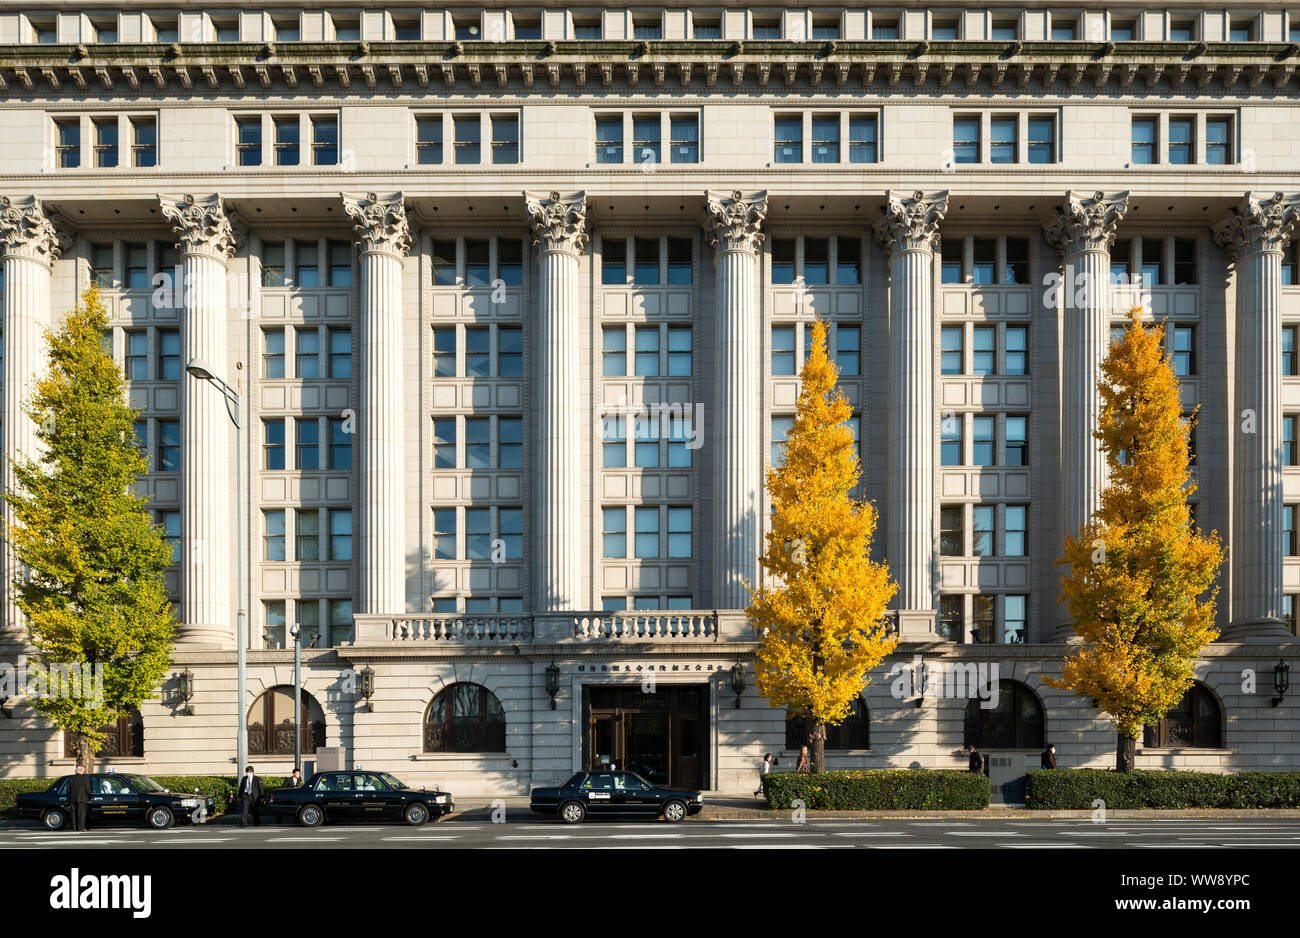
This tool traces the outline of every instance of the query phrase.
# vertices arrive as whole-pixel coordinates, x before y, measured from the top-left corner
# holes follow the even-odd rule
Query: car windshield
[[[398,790],[406,789],[408,787],[398,779],[390,774],[386,773],[379,773],[379,777],[392,788]]]
[[[142,776],[130,777],[130,782],[137,791],[146,792],[161,792],[165,791],[164,787],[151,778]]]

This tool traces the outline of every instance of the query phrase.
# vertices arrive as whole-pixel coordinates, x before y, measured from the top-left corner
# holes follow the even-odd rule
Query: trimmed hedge
[[[1094,800],[1101,799],[1108,809],[1172,808],[1300,808],[1300,772],[1249,772],[1226,774],[1172,770],[1136,770],[1130,773],[1096,769],[1065,769],[1061,770],[1029,770],[1026,791],[1026,809],[1092,809]]]
[[[151,776],[160,785],[174,792],[192,793],[197,787],[201,795],[213,798],[214,814],[222,814],[230,809],[236,793],[239,779],[233,776],[218,777],[204,776],[160,776]],[[49,788],[58,778],[37,779],[0,779],[0,819],[12,819],[16,795],[22,792],[43,791]],[[266,791],[283,786],[287,783],[287,778],[259,776]],[[265,805],[259,813],[266,814]]]
[[[769,806],[779,810],[791,809],[795,799],[802,799],[808,809],[891,810],[975,810],[987,807],[991,801],[988,779],[980,774],[951,770],[914,769],[910,770],[841,770],[818,773],[769,773],[763,777],[763,787]]]

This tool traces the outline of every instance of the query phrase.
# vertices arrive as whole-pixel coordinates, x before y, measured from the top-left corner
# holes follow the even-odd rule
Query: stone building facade
[[[962,768],[968,739],[989,751],[997,780],[1015,779],[1054,740],[1062,765],[1110,765],[1115,736],[1089,703],[1039,683],[1058,671],[1068,633],[1054,558],[1096,504],[1106,470],[1095,443],[1098,363],[1129,306],[1164,321],[1188,414],[1197,408],[1195,519],[1230,548],[1219,582],[1219,638],[1197,662],[1197,688],[1139,745],[1139,767],[1297,768],[1294,698],[1273,693],[1274,665],[1297,662],[1300,369],[1300,281],[1296,251],[1300,7],[1230,2],[1217,8],[913,4],[604,9],[505,3],[437,9],[371,1],[290,6],[33,0],[0,16],[0,241],[3,245],[3,445],[6,458],[36,451],[23,403],[43,365],[43,337],[90,283],[100,284],[152,471],[138,483],[176,548],[169,580],[179,623],[174,666],[158,698],[114,730],[108,763],[158,774],[231,773],[241,719],[260,771],[286,773],[292,760],[292,627],[303,634],[304,746],[338,747],[344,760],[468,794],[516,794],[605,760],[710,790],[745,790],[764,751],[785,752],[799,732],[753,690],[754,632],[742,615],[767,512],[763,470],[780,455],[814,318],[826,319],[860,442],[862,493],[880,509],[879,551],[899,585],[894,616],[902,643],[831,743],[832,766]],[[59,774],[70,767],[62,739],[15,692],[0,707],[0,776]],[[995,666],[1001,705],[983,709],[943,679]],[[28,652],[18,610],[5,604],[0,656],[16,665]],[[218,389],[185,370],[196,359],[241,395],[238,430]],[[246,694],[238,700],[234,650],[242,595],[248,626]]]

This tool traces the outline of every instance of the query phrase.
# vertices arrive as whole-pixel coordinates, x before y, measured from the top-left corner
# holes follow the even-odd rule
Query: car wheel
[[[568,801],[561,806],[559,813],[560,817],[565,823],[574,824],[582,822],[585,818],[586,814],[586,810],[583,804],[577,801]]]
[[[42,818],[42,822],[46,828],[54,831],[63,830],[68,825],[68,816],[61,809],[50,809],[43,814]]]
[[[164,807],[158,807],[150,810],[147,816],[147,820],[150,828],[157,830],[164,830],[168,828],[172,825],[174,819],[170,810]]]
[[[323,809],[315,805],[308,805],[299,810],[298,816],[298,820],[301,825],[308,827],[318,827],[323,823],[324,817]]]
[[[682,821],[686,815],[686,806],[683,802],[676,800],[667,802],[662,811],[662,815],[667,822],[676,823]]]
[[[424,805],[419,803],[414,803],[407,806],[404,812],[404,818],[407,824],[413,826],[419,826],[424,824],[427,820],[429,816],[428,811]]]

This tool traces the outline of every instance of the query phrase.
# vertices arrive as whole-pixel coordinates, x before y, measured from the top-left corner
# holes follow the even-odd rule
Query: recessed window
[[[959,415],[945,417],[941,422],[940,444],[941,466],[959,466],[963,464],[963,418]]]
[[[465,41],[475,41],[481,39],[482,35],[479,22],[468,18],[454,18],[454,34],[456,40]]]
[[[295,262],[294,284],[299,287],[318,287],[320,283],[319,256],[319,248],[317,242],[294,241],[296,264]]]
[[[1121,21],[1112,21],[1110,31],[1110,38],[1114,41],[1132,41],[1136,36],[1134,20],[1123,20]]]
[[[131,118],[132,136],[132,165],[136,167],[153,167],[157,165],[157,126],[154,118]]]
[[[715,19],[705,20],[698,20],[693,18],[692,27],[692,35],[695,40],[712,40],[721,39],[721,26],[720,21]]]
[[[1028,466],[1028,418],[1024,416],[1008,415],[1005,419],[1005,465],[1012,466]]]
[[[335,561],[344,560],[351,560],[353,555],[352,544],[352,510],[332,509],[329,511],[330,529],[330,559]]]
[[[775,376],[791,376],[796,373],[795,348],[795,326],[773,326],[772,331],[771,360],[771,373]]]
[[[1186,325],[1173,325],[1170,330],[1170,355],[1173,362],[1175,375],[1179,377],[1194,376],[1196,372],[1195,326]]]
[[[796,243],[795,239],[785,238],[772,239],[771,268],[771,279],[773,284],[793,284],[795,279],[795,257]]]
[[[953,139],[954,159],[955,163],[978,163],[980,159],[980,117],[955,117],[953,125]]]
[[[300,123],[297,115],[274,118],[276,165],[292,166],[300,163]]]
[[[472,115],[459,115],[454,118],[455,142],[455,164],[476,164],[480,163],[481,129],[481,122],[478,114]]]
[[[519,18],[513,20],[513,39],[523,41],[541,39],[541,26],[540,19],[532,18]]]
[[[995,527],[996,505],[973,505],[972,510],[972,556],[981,557],[993,557],[995,553],[996,525]]]
[[[657,19],[642,19],[638,18],[633,21],[633,39],[656,40],[662,38],[662,29],[661,22]]]
[[[1004,511],[1004,556],[1012,557],[1027,556],[1027,523],[1028,507],[1024,505],[1006,505]]]
[[[898,21],[889,19],[877,20],[873,20],[871,30],[871,38],[877,40],[896,40],[900,37]]]
[[[960,504],[940,507],[940,533],[939,552],[941,556],[965,556],[964,509]]]
[[[1013,40],[1017,38],[1017,24],[1015,20],[1011,19],[995,19],[992,24],[990,30],[990,39],[995,40]]]
[[[443,123],[440,115],[417,118],[417,163],[421,165],[434,165],[443,163]]]
[[[984,416],[976,415],[972,421],[972,465],[988,467],[996,465],[996,418],[992,416]]]
[[[1017,161],[1017,147],[1018,117],[995,117],[990,120],[990,163],[1013,163]]]
[[[1168,162],[1177,165],[1185,165],[1193,163],[1195,159],[1195,117],[1171,117],[1168,122]]]
[[[757,19],[756,17],[752,25],[752,38],[756,40],[776,40],[780,38],[780,24],[778,19]]]
[[[432,272],[432,281],[435,286],[455,286],[457,282],[457,250],[455,241],[434,240],[433,245],[433,250],[431,258]],[[454,374],[454,333],[451,333],[453,342],[451,350],[452,354],[452,374]]]
[[[838,114],[824,116],[814,116],[812,120],[812,163],[839,163],[839,152],[840,120]]]
[[[1136,165],[1148,165],[1156,163],[1157,145],[1157,130],[1158,120],[1154,117],[1133,117],[1132,125],[1131,162]]]
[[[1189,42],[1194,39],[1195,25],[1193,20],[1175,20],[1170,24],[1169,37],[1170,41],[1185,41]]]
[[[110,168],[118,166],[118,123],[116,118],[97,120],[93,122],[95,134],[95,165],[99,167]]]
[[[312,156],[314,165],[337,165],[339,161],[339,131],[337,117],[324,117],[312,116],[311,120],[312,132]]]
[[[1297,326],[1287,326],[1282,329],[1281,353],[1282,359],[1282,376],[1295,376],[1297,372],[1296,345],[1297,333]]]
[[[813,21],[811,38],[815,40],[835,40],[840,38],[840,24],[838,18],[823,18],[819,17]]]
[[[1237,20],[1230,23],[1228,34],[1229,41],[1240,42],[1247,42],[1253,40],[1253,24],[1242,20]]]
[[[947,641],[962,642],[964,635],[964,595],[942,595],[940,599],[939,620],[938,627],[940,636]]]
[[[80,148],[81,138],[79,122],[75,120],[57,121],[55,126],[56,138],[56,155],[58,168],[78,168],[80,164]]]
[[[1005,336],[1004,363],[1004,373],[1008,375],[1020,376],[1028,374],[1027,359],[1027,327],[1021,326],[1007,326]]]
[[[285,42],[295,42],[300,40],[301,36],[298,19],[294,18],[274,19],[273,24],[276,41]],[[339,40],[346,37],[338,35]]]
[[[320,469],[319,454],[319,425],[318,420],[314,418],[297,419],[295,423],[296,427],[296,469],[303,471],[312,471]]]
[[[958,37],[958,28],[957,21],[953,19],[945,19],[939,20],[937,19],[933,21],[931,29],[931,39],[943,41],[944,40],[956,40]]]
[[[360,23],[359,16],[355,14],[349,15],[331,14],[337,41],[358,41],[360,37]]]
[[[689,116],[671,116],[670,121],[671,145],[671,163],[699,163],[699,135],[698,118],[693,115]]]
[[[262,121],[260,117],[236,118],[236,161],[238,166],[257,166],[262,164]]]
[[[775,130],[774,163],[797,163],[802,162],[802,116],[778,116],[775,120]]]
[[[492,146],[492,163],[497,164],[517,164],[519,160],[519,125],[517,116],[507,115],[491,115]]]
[[[1206,119],[1205,142],[1205,153],[1206,163],[1212,165],[1225,165],[1234,163],[1232,141],[1232,119],[1228,117],[1211,117]]]
[[[273,243],[264,242],[262,246],[262,287],[282,287],[286,286],[285,255],[285,246],[283,242]]]
[[[575,18],[573,27],[574,31],[574,38],[580,40],[598,40],[602,38],[602,26],[599,19],[595,19],[579,20]]]
[[[1044,117],[1032,117],[1028,119],[1027,157],[1030,164],[1046,164],[1055,162],[1055,119],[1049,116]]]
[[[296,349],[296,377],[300,379],[315,379],[320,377],[319,358],[319,334],[312,326],[295,329]]]
[[[633,145],[636,162],[640,164],[658,164],[661,160],[661,152],[660,148],[661,140],[660,119],[658,114],[633,117]]]
[[[1051,40],[1064,41],[1072,41],[1077,39],[1077,23],[1066,21],[1058,21],[1053,17],[1050,35]]]
[[[877,163],[877,146],[878,138],[876,117],[872,115],[856,115],[849,118],[849,163]]]
[[[118,42],[119,33],[116,16],[104,19],[92,18],[92,26],[94,41],[98,43],[114,43]]]
[[[395,41],[416,41],[422,39],[420,21],[418,16],[414,17],[395,17],[393,21]]]
[[[596,120],[596,163],[601,164],[621,164],[623,160],[623,116],[619,115],[599,117]]]

